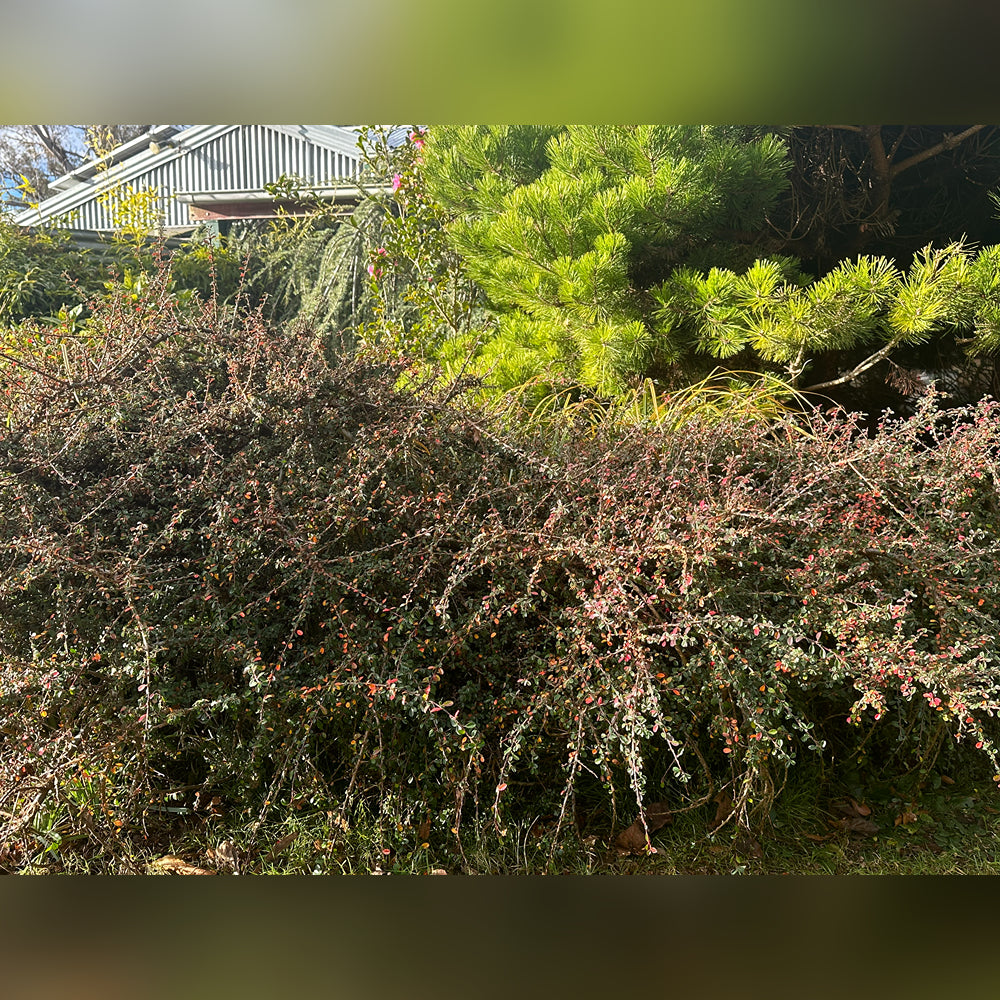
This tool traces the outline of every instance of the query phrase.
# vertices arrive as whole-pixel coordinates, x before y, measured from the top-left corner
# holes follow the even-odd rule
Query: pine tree
[[[531,385],[535,396],[576,385],[601,397],[615,397],[643,378],[666,373],[680,358],[659,332],[650,290],[684,263],[701,261],[710,248],[727,263],[739,263],[740,251],[728,232],[760,224],[765,210],[785,186],[785,148],[778,138],[743,129],[702,127],[570,127],[563,129],[477,126],[433,131],[423,166],[429,189],[451,215],[448,237],[496,312],[496,324],[483,339],[476,365],[500,392]]]
[[[874,254],[844,261],[815,280],[801,272],[799,262],[789,256],[758,259],[754,241],[764,233],[766,214],[787,186],[790,163],[783,138],[764,129],[708,126],[573,126],[561,128],[472,126],[431,130],[418,170],[429,194],[440,205],[447,241],[486,298],[492,318],[461,338],[438,334],[427,353],[452,365],[467,352],[492,393],[518,393],[529,403],[562,391],[606,401],[626,399],[641,385],[659,392],[691,386],[712,373],[753,373],[780,378],[789,389],[827,389],[859,377],[900,349],[943,336],[962,341],[972,353],[1000,347],[1000,264],[997,247],[975,252],[961,241],[942,248],[927,247],[906,267]]]

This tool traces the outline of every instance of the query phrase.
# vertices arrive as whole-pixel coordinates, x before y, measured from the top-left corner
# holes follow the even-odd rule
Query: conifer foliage
[[[562,391],[606,401],[625,398],[642,386],[661,392],[688,387],[712,373],[745,372],[780,378],[790,391],[829,388],[852,381],[902,349],[943,337],[973,353],[996,349],[1000,260],[996,247],[977,250],[959,241],[943,247],[928,246],[910,262],[871,255],[841,261],[825,275],[807,276],[794,258],[757,256],[765,242],[766,214],[786,187],[789,161],[783,139],[759,129],[645,126],[473,127],[431,129],[423,155],[414,164],[415,176],[438,206],[448,242],[490,306],[481,324],[460,334],[439,329],[418,339],[424,355],[452,366],[469,355],[491,393],[516,393],[533,402]]]
[[[536,382],[543,388],[577,383],[602,396],[614,396],[642,377],[665,371],[678,357],[670,344],[659,334],[648,289],[682,263],[700,260],[709,243],[733,243],[727,232],[761,224],[763,212],[785,185],[785,148],[777,138],[737,129],[666,127],[571,127],[564,130],[467,127],[432,131],[424,166],[429,190],[454,215],[447,228],[450,239],[497,312],[496,328],[483,345],[478,364],[501,390]],[[735,246],[727,264],[739,259]]]
[[[723,360],[750,350],[760,362],[779,365],[792,383],[812,389],[827,388],[859,376],[890,355],[896,347],[920,345],[945,332],[962,337],[972,352],[988,352],[1000,345],[1000,247],[990,247],[976,253],[959,242],[943,248],[925,247],[904,272],[885,257],[863,257],[843,262],[824,277],[806,284],[787,281],[776,261],[758,260],[742,274],[714,267],[706,275],[689,268],[679,269],[651,293],[661,306],[658,313],[668,340]],[[863,358],[826,382],[810,384],[809,363],[824,352],[844,352],[865,348]]]

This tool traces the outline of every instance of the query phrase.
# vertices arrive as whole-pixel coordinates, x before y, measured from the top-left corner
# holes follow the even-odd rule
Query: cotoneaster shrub
[[[392,844],[412,843],[428,811],[439,833],[553,807],[568,822],[576,794],[603,789],[607,802],[665,800],[680,809],[724,792],[740,825],[760,828],[788,766],[813,754],[835,761],[863,756],[900,773],[948,742],[982,751],[983,767],[996,774],[998,590],[997,405],[940,413],[929,398],[911,420],[886,422],[869,438],[844,415],[811,415],[768,426],[751,422],[613,431],[588,426],[558,439],[499,432],[486,414],[464,405],[462,387],[398,389],[403,364],[372,356],[336,361],[315,336],[269,331],[259,318],[210,305],[199,311],[152,285],[96,301],[83,331],[22,327],[20,357],[0,359],[5,422],[0,453],[0,623],[4,724],[0,790],[10,805],[3,840],[16,842],[54,793],[88,802],[89,823],[106,839],[134,833],[181,807],[253,819],[310,808],[375,816]]]

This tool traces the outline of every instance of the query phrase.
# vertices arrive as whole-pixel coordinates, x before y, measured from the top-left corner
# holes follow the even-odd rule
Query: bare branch
[[[43,125],[33,124],[29,126],[32,133],[55,164],[63,173],[67,173],[80,163],[81,158],[68,150],[51,129]]]
[[[901,130],[899,135],[888,152],[888,160],[892,161],[899,149],[899,148],[909,131],[909,126],[904,126]]]
[[[885,358],[897,347],[902,338],[896,337],[881,349],[863,361],[848,373],[835,379],[805,387],[801,391],[805,392],[816,391],[836,386],[850,381],[866,371]]]
[[[942,141],[902,161],[891,168],[889,175],[893,178],[903,171],[924,161],[944,151],[953,149],[967,138],[988,127],[987,125],[975,125],[956,135],[947,134]]]

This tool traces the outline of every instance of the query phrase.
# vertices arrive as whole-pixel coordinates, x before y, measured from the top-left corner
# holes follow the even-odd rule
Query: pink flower
[[[412,131],[409,136],[410,141],[419,149],[422,149],[425,143],[423,136],[425,130]]]
[[[373,261],[367,265],[367,271],[370,276],[376,279],[382,275],[383,271],[381,266],[377,267],[375,262]],[[383,257],[387,255],[387,249],[379,247],[375,252],[377,257]]]
[[[401,174],[395,173],[392,179],[392,188],[393,192],[397,192],[401,185],[402,181]]]

